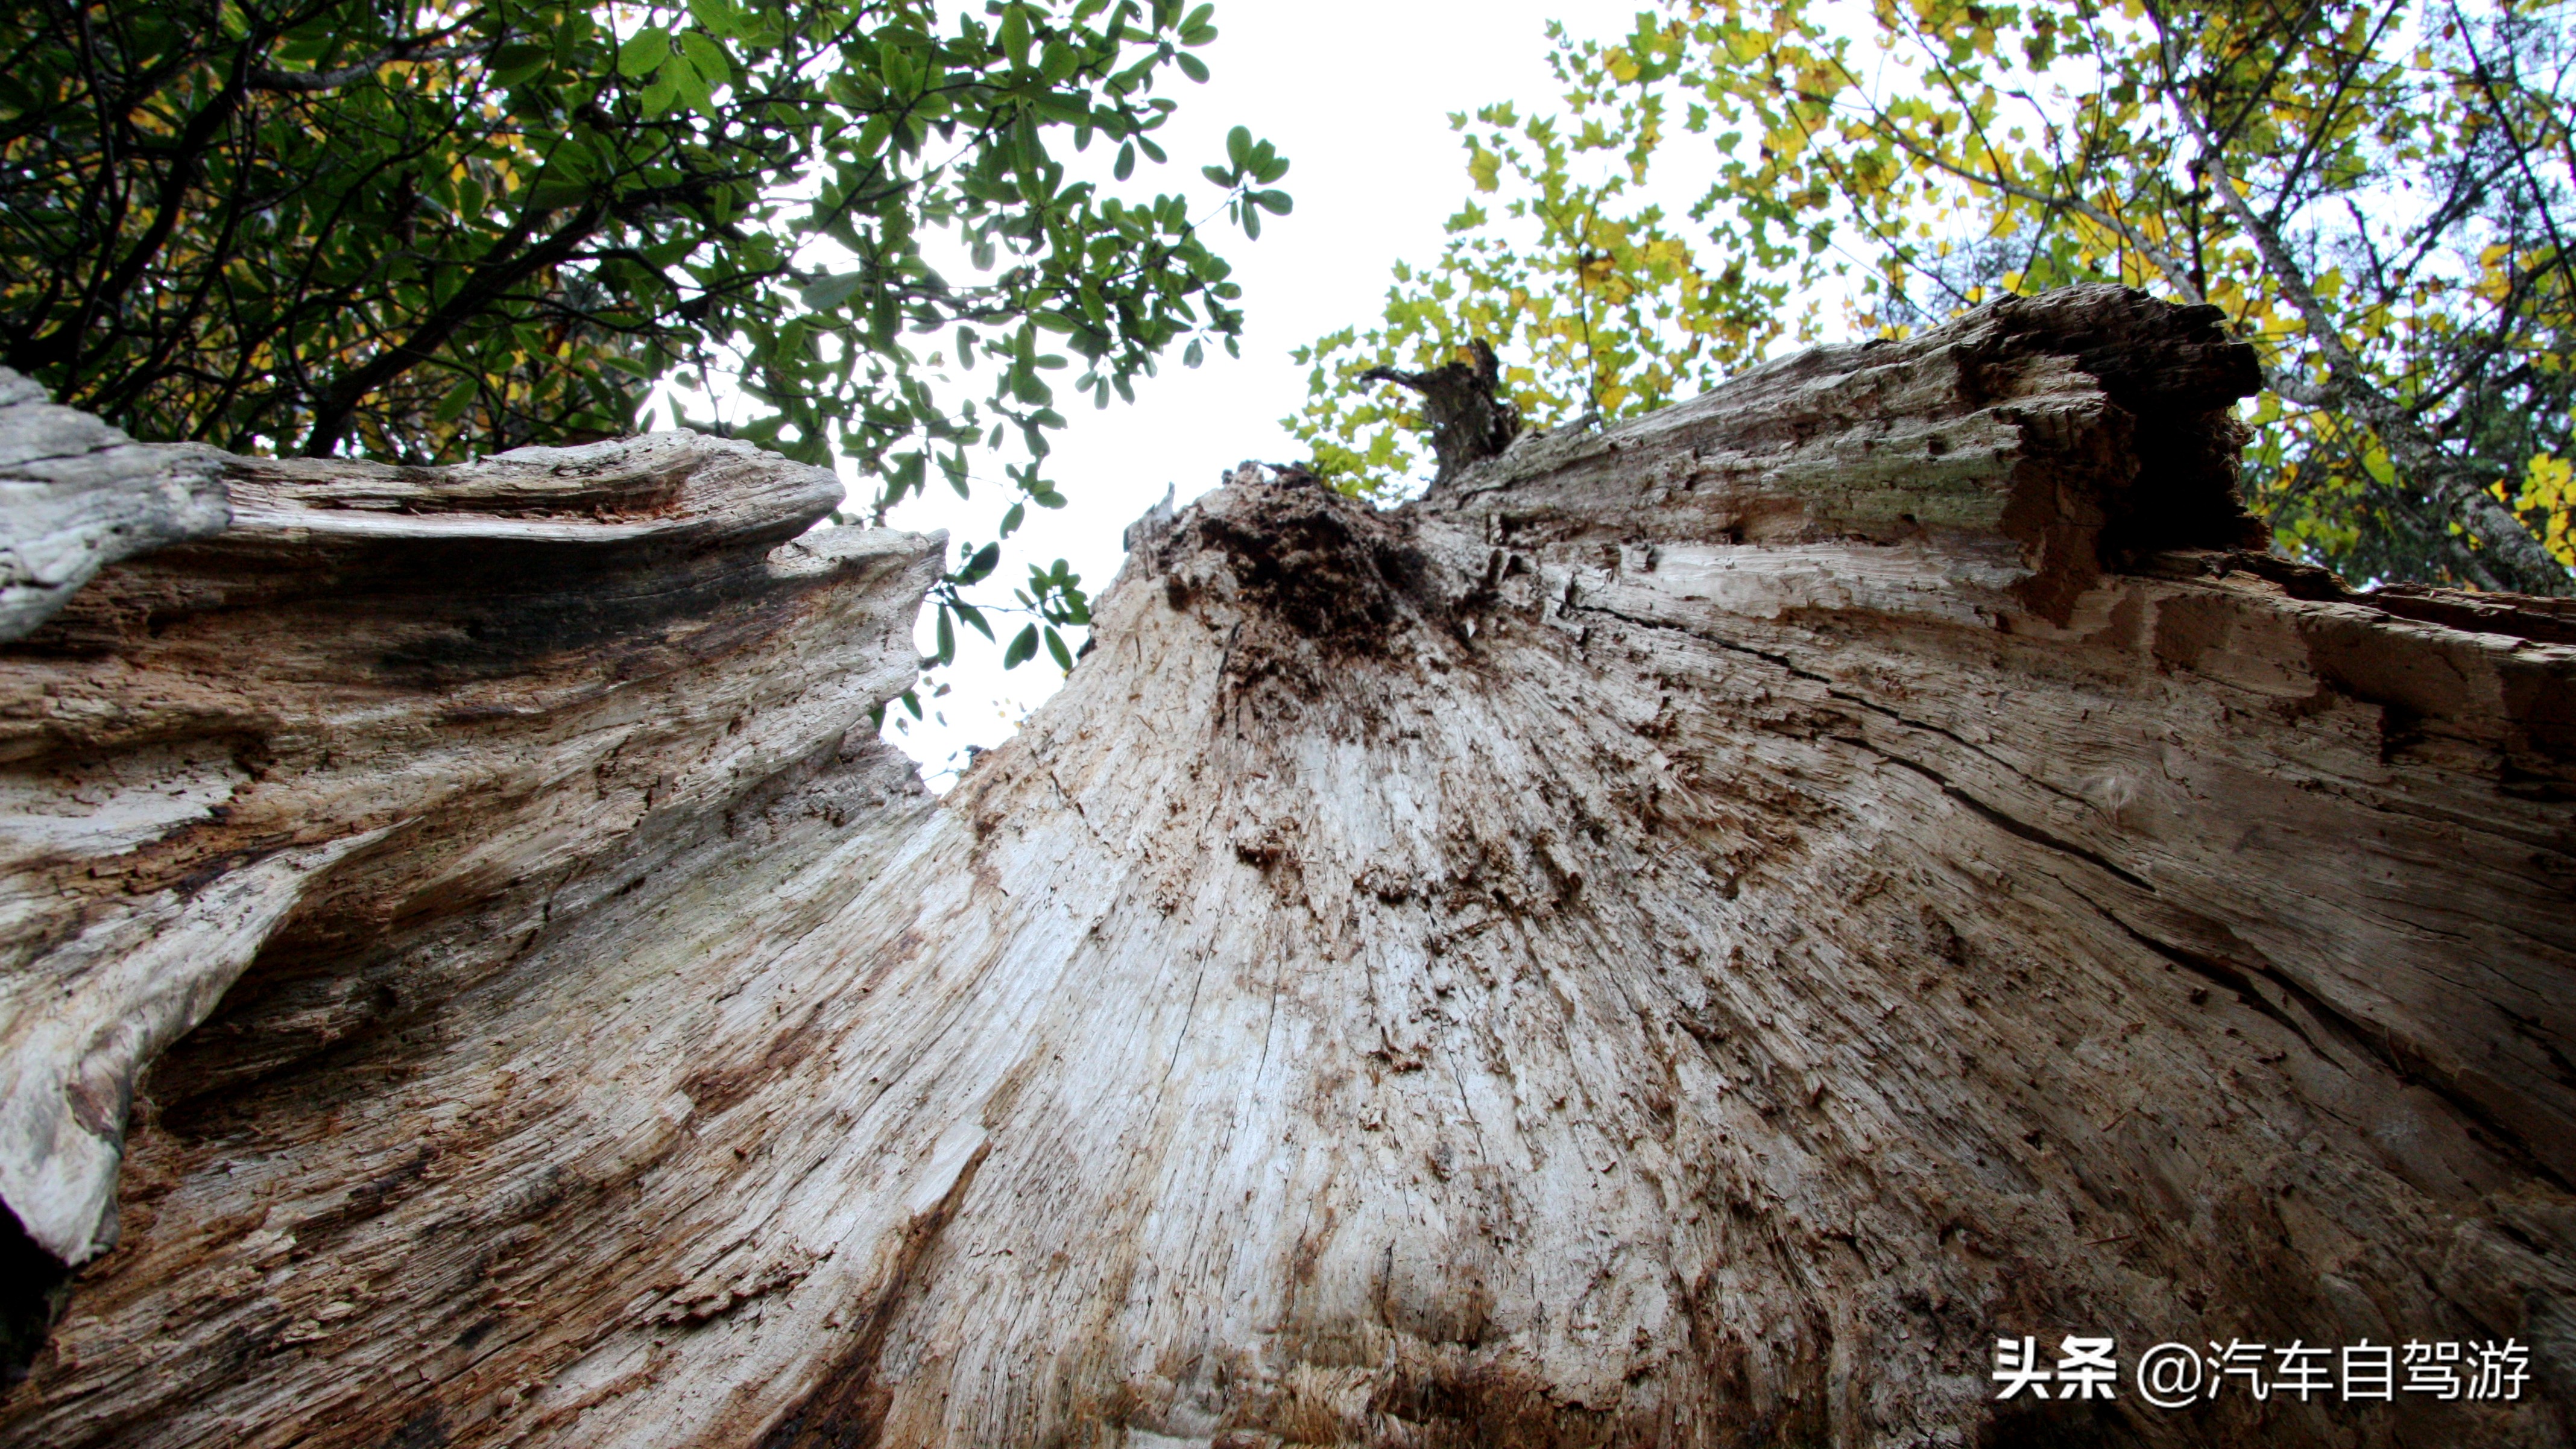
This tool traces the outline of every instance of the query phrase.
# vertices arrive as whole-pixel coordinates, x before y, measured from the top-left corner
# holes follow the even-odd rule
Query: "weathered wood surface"
[[[866,709],[902,686],[927,542],[837,530],[788,545],[810,503],[714,544],[606,540],[617,506],[541,548],[483,514],[313,521],[341,487],[316,473],[233,533],[112,568],[0,666],[14,786],[52,821],[13,846],[9,1067],[35,1022],[115,1023],[103,981],[174,979],[94,924],[152,911],[246,962],[219,1007],[140,1078],[116,1187],[122,1240],[84,1268],[0,1431],[42,1444],[2565,1444],[2576,1239],[2576,620],[2544,603],[2419,591],[2368,597],[2243,549],[2225,407],[2245,363],[2198,318],[2102,289],[2005,304],[1908,343],[1814,353],[1606,434],[1543,437],[1385,515],[1259,470],[1139,534],[1086,661],[1020,735],[935,802],[865,732]],[[1994,1336],[2088,1331],[2153,1341],[2521,1338],[2541,1379],[2520,1403],[2045,1405],[1993,1419]],[[78,1131],[113,1118],[56,1066]],[[7,1171],[53,1171],[11,1117]],[[696,465],[661,506],[702,509]]]
[[[21,637],[40,624],[104,565],[180,541],[222,532],[229,520],[219,475],[223,456],[212,450],[139,445],[92,416],[52,404],[37,386],[9,368],[0,368],[0,643]]]
[[[534,910],[589,868],[632,871],[649,822],[685,822],[683,833],[838,737],[910,674],[909,619],[932,543],[901,534],[840,531],[788,544],[840,498],[835,478],[740,446],[672,434],[575,450],[532,449],[438,474],[354,464],[232,460],[230,528],[214,541],[160,553],[101,580],[10,657],[4,678],[10,950],[0,986],[0,1192],[36,1244],[76,1265],[113,1241],[117,1149],[136,1075],[213,1007],[256,954],[270,963],[257,992],[234,995],[226,1029],[245,1039],[211,1074],[235,1081],[435,1002],[505,963],[518,944],[479,918],[467,935],[385,955],[387,926],[454,935],[457,906]],[[281,964],[298,949],[320,950],[332,964],[309,974]],[[335,903],[295,916],[325,879]],[[326,919],[332,940],[293,944]],[[795,667],[819,648],[832,668]]]

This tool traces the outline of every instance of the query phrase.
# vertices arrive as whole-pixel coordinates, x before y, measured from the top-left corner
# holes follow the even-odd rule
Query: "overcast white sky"
[[[1635,7],[1504,0],[1308,0],[1294,5],[1218,0],[1219,39],[1200,52],[1214,74],[1205,86],[1167,78],[1180,109],[1159,136],[1175,162],[1157,183],[1212,202],[1216,191],[1196,174],[1199,164],[1222,161],[1225,130],[1239,122],[1275,144],[1294,166],[1281,185],[1296,199],[1292,216],[1268,219],[1257,243],[1228,232],[1218,247],[1235,265],[1248,316],[1240,361],[1214,355],[1196,372],[1167,356],[1161,377],[1139,382],[1137,402],[1100,412],[1068,396],[1058,404],[1071,425],[1054,439],[1053,476],[1070,506],[1037,513],[1012,541],[998,582],[1025,575],[1025,562],[1065,557],[1095,592],[1117,572],[1122,529],[1175,485],[1182,502],[1214,486],[1220,472],[1247,458],[1286,461],[1303,454],[1277,421],[1300,407],[1306,382],[1288,353],[1323,332],[1377,318],[1396,259],[1431,260],[1470,183],[1446,114],[1498,100],[1536,101],[1552,96],[1544,28],[1552,13],[1581,35],[1625,32]],[[997,650],[968,634],[934,718],[886,733],[923,765],[935,788],[949,783],[964,745],[997,745],[1063,678],[1044,655],[1005,675]],[[908,501],[890,520],[898,526],[987,538],[999,509],[994,495],[961,502],[934,480],[930,497]]]

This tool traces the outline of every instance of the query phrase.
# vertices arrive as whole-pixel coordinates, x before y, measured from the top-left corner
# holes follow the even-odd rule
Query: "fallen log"
[[[1911,341],[1809,352],[1622,427],[1534,437],[1386,513],[1262,468],[1144,527],[1065,690],[938,800],[875,737],[870,713],[903,687],[937,539],[812,525],[832,503],[829,478],[733,444],[665,435],[435,471],[229,460],[230,529],[110,565],[0,658],[10,789],[0,1186],[33,1267],[9,1302],[26,1365],[0,1426],[36,1444],[2562,1444],[2575,1334],[2576,618],[2548,601],[2415,590],[2366,594],[2266,555],[2236,496],[2234,402],[2252,366],[2209,315],[2092,287],[1997,304]],[[2150,1345],[2516,1343],[2530,1381],[2478,1398],[2217,1395],[2158,1409],[2129,1372]],[[2115,1397],[1998,1399],[1999,1340],[2113,1339]]]

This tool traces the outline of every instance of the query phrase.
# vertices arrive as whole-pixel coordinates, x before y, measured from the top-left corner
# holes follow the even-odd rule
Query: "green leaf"
[[[596,195],[599,189],[587,181],[565,176],[541,176],[528,190],[528,205],[539,211],[556,210],[576,206]]]
[[[1073,657],[1056,629],[1051,626],[1043,630],[1044,641],[1051,656],[1062,670],[1069,673],[1074,666]]]
[[[743,18],[727,0],[689,0],[687,8],[693,19],[710,34],[730,38],[742,38],[746,33]]]
[[[888,90],[896,96],[907,97],[918,91],[922,77],[920,68],[909,50],[898,38],[889,36],[879,45],[879,73]]]
[[[956,646],[955,632],[949,607],[943,604],[937,611],[936,631],[937,647],[936,661],[943,667],[954,663]]]
[[[1038,627],[1033,624],[1024,627],[1004,650],[1003,662],[1005,670],[1017,667],[1033,656],[1039,644]]]
[[[1176,65],[1191,81],[1205,83],[1209,78],[1209,69],[1197,57],[1185,51],[1176,53],[1173,58]]]
[[[1229,131],[1226,141],[1227,155],[1234,171],[1240,172],[1250,168],[1253,139],[1247,127],[1237,125]]]
[[[625,77],[639,79],[652,75],[671,53],[670,33],[658,27],[647,27],[625,41],[618,50],[617,69]]]
[[[1031,40],[1030,22],[1025,6],[1017,3],[1005,5],[999,33],[999,43],[1014,66],[1025,67],[1028,63]]]
[[[693,110],[704,114],[713,110],[712,87],[707,78],[700,74],[693,62],[685,53],[672,55],[663,65],[659,73],[660,81],[673,87],[677,94],[688,101]]]
[[[686,31],[678,36],[679,45],[689,60],[694,71],[711,87],[730,83],[732,71],[730,61],[722,47],[707,35],[697,31]]]
[[[800,300],[808,307],[818,311],[829,311],[839,307],[861,287],[866,280],[864,274],[856,271],[835,276],[825,275],[800,288]]]
[[[554,53],[551,46],[527,43],[498,45],[491,53],[489,62],[495,84],[505,87],[517,87],[552,62]]]
[[[473,404],[480,392],[479,379],[468,377],[458,381],[442,398],[435,410],[435,416],[442,422],[453,421],[464,414]]]

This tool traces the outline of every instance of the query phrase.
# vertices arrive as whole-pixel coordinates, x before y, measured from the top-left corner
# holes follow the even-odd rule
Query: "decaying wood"
[[[769,785],[909,679],[909,603],[869,597],[888,576],[921,587],[935,543],[903,534],[840,531],[789,544],[840,498],[830,473],[677,433],[614,446],[527,451],[437,474],[363,465],[230,461],[230,528],[214,541],[160,553],[101,580],[11,657],[6,684],[12,913],[0,1046],[8,1088],[0,1113],[0,1192],[33,1242],[72,1265],[112,1244],[118,1148],[137,1074],[213,1008],[256,954],[270,964],[256,993],[234,995],[226,1029],[245,1041],[210,1070],[207,1087],[254,1076],[359,1031],[378,1030],[504,966],[532,927],[517,921],[592,869],[634,870],[636,847]],[[453,906],[502,910],[454,939]],[[284,964],[300,949],[332,962],[309,973]],[[434,938],[384,953],[405,924]],[[832,653],[832,669],[797,667],[816,648]],[[317,888],[341,899],[297,918]]]
[[[0,367],[0,643],[21,637],[40,624],[105,564],[183,540],[207,537],[223,530],[229,520],[219,476],[222,456],[212,450],[142,446],[90,415],[52,404],[37,386],[10,369]]]
[[[1516,409],[1500,396],[1500,365],[1490,344],[1478,337],[1464,349],[1468,355],[1424,372],[1407,372],[1388,367],[1373,367],[1363,374],[1363,381],[1396,383],[1422,396],[1421,427],[1429,436],[1437,464],[1437,482],[1447,483],[1471,466],[1501,454],[1521,435],[1523,423]]]
[[[936,563],[933,540],[830,529],[795,540],[829,481],[724,444],[656,438],[559,454],[515,454],[463,476],[236,462],[236,525],[109,569],[0,662],[13,797],[1,1191],[29,1234],[62,1262],[109,1240],[94,1184],[108,1159],[121,1237],[82,1268],[0,1425],[46,1444],[2564,1444],[2576,1247],[2576,618],[2543,601],[2429,592],[2359,595],[2250,549],[2227,405],[2251,380],[2211,319],[2105,288],[2004,303],[1910,341],[1792,358],[1655,417],[1600,433],[1535,437],[1419,503],[1374,513],[1298,477],[1247,476],[1136,535],[1095,649],[1018,737],[940,800],[924,795],[866,727],[909,675],[909,622]],[[1998,1334],[2115,1334],[2126,1355],[2161,1340],[2521,1339],[2538,1381],[2518,1402],[1995,1403]]]

